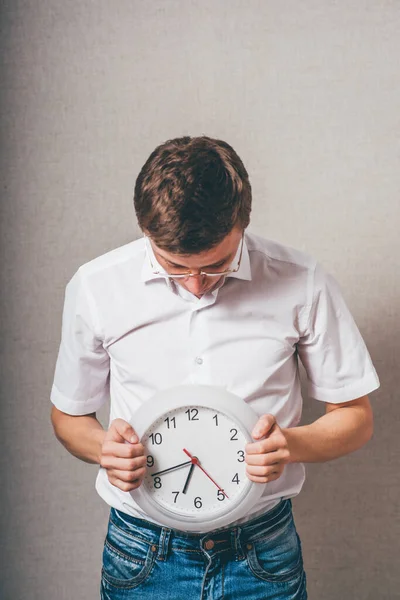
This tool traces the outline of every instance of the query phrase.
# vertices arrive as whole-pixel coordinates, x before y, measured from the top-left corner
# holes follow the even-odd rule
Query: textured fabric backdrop
[[[80,0],[15,0],[1,3],[1,320],[2,512],[1,598],[5,600],[96,600],[98,593],[102,547],[108,511],[94,490],[96,468],[73,459],[54,438],[50,424],[49,395],[60,336],[64,287],[79,265],[139,235],[132,208],[132,190],[137,173],[155,145],[182,134],[218,136],[233,145],[249,170],[254,193],[252,231],[312,253],[336,276],[370,350],[383,386],[372,398],[376,421],[374,439],[361,451],[332,463],[309,466],[306,486],[293,505],[302,537],[309,580],[310,600],[393,600],[399,597],[399,468],[398,464],[399,308],[400,87],[398,61],[400,54],[400,3],[389,0],[302,0],[120,0],[116,2]],[[306,399],[304,422],[321,415],[322,404]]]

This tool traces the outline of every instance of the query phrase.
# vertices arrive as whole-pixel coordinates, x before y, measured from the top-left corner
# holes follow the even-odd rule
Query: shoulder
[[[318,262],[311,256],[304,252],[278,242],[261,237],[252,233],[246,233],[246,243],[249,253],[250,259],[258,259],[267,263],[273,264],[281,270],[314,272]]]
[[[79,271],[82,276],[90,277],[92,275],[99,274],[110,271],[117,270],[122,267],[127,263],[133,263],[137,262],[141,264],[145,247],[143,238],[139,239],[117,248],[110,251],[85,263],[79,267]]]

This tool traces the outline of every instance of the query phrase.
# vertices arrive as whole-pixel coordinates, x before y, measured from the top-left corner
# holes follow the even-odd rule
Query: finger
[[[132,482],[126,482],[115,478],[109,477],[109,480],[111,484],[125,492],[129,492],[133,490],[138,488],[142,483],[142,478],[134,481]]]
[[[116,419],[112,421],[112,422],[106,435],[106,438],[117,442],[121,442],[138,443],[139,439],[135,431],[131,425],[126,421],[122,419]]]
[[[280,439],[274,438],[275,439],[267,438],[259,441],[246,444],[245,449],[246,454],[266,454],[271,452],[275,452],[279,450],[283,444]]]
[[[281,449],[274,452],[270,452],[265,454],[250,454],[245,456],[245,460],[246,464],[251,465],[265,466],[277,464],[281,463],[286,464],[289,460],[289,451],[285,449]]]
[[[279,473],[283,472],[284,465],[260,466],[251,466],[246,467],[246,474],[256,477],[269,477]]]
[[[145,472],[145,468],[140,468],[133,471],[124,471],[116,469],[111,469],[107,471],[109,479],[118,480],[127,483],[131,483],[139,479],[143,479]]]
[[[248,478],[252,481],[256,483],[261,483],[265,484],[266,483],[277,480],[282,474],[282,472],[274,472],[274,473],[270,475],[267,477],[261,477],[255,476],[248,474],[246,474]]]
[[[125,471],[134,471],[146,465],[146,459],[143,455],[136,458],[120,458],[113,456],[103,455],[101,461],[101,466],[107,469]]]
[[[268,435],[271,431],[276,423],[275,417],[271,414],[265,414],[260,417],[255,426],[252,432],[252,437],[255,439],[259,439],[264,436]]]
[[[132,458],[140,456],[144,456],[144,449],[143,445],[139,443],[135,444],[129,444],[118,442],[106,440],[105,441],[102,448],[102,454],[105,455],[118,457],[123,458]]]

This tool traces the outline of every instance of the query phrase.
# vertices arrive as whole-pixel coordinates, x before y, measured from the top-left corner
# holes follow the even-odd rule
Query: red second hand
[[[184,447],[183,451],[188,455],[191,460],[193,464],[197,465],[204,473],[214,484],[225,496],[225,497],[229,499],[228,495],[225,492],[215,481],[205,470],[200,464],[198,458],[194,456],[192,456]]]

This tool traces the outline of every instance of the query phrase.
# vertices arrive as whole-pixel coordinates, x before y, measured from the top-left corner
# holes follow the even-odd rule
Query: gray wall
[[[398,500],[399,468],[395,461],[399,422],[397,403],[399,384],[399,262],[400,2],[385,0],[282,0],[126,0],[112,1],[16,0],[1,3],[1,278],[2,502],[2,572],[0,596],[6,600],[98,599],[101,554],[108,510],[93,490],[96,468],[73,459],[54,438],[49,421],[49,394],[59,342],[64,286],[80,264],[138,236],[131,200],[136,175],[155,145],[182,134],[219,136],[233,145],[248,167],[254,190],[253,231],[314,254],[337,277],[366,341],[383,384],[372,399],[376,417],[375,438],[361,451],[332,463],[308,466],[308,482],[295,503],[295,513],[303,541],[311,600],[357,599],[380,600],[400,598],[398,558],[399,515]],[[321,414],[322,405],[307,399],[304,416],[306,422]]]

